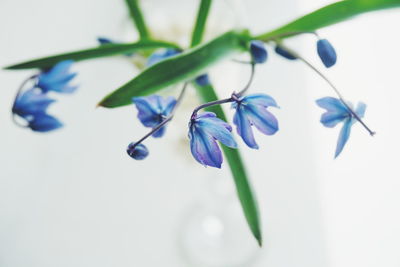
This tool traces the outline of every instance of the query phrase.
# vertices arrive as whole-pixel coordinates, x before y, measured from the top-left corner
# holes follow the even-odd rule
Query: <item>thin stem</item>
[[[139,33],[140,37],[140,39],[148,39],[150,34],[146,25],[143,14],[142,15],[141,9],[139,5],[138,0],[125,0],[130,12],[131,17]]]
[[[201,43],[204,33],[205,26],[211,6],[212,0],[201,0],[201,2],[198,11],[196,22],[193,30],[191,43],[190,47],[193,47]]]
[[[255,64],[253,61],[251,64],[251,72],[250,77],[247,84],[245,86],[240,92],[235,95],[238,97],[240,97],[248,90],[252,83],[254,78],[255,72]]]
[[[166,124],[173,119],[175,112],[177,108],[180,104],[181,103],[187,88],[188,83],[184,83],[184,85],[177,99],[177,101],[171,112],[169,116],[165,118],[162,122],[155,127],[149,132],[135,143],[133,147],[134,148],[135,147],[146,139],[150,136],[155,132],[161,128]]]
[[[195,108],[192,114],[191,118],[194,118],[198,111],[204,108],[210,107],[211,106],[220,105],[226,103],[228,103],[234,101],[232,97],[224,99],[205,103]]]
[[[16,118],[16,114],[13,112],[14,110],[15,105],[18,99],[19,98],[22,91],[26,85],[26,84],[32,80],[37,78],[39,76],[36,74],[34,75],[29,77],[23,81],[21,85],[20,85],[18,89],[15,97],[14,100],[12,108],[11,116],[12,120],[17,126],[25,128],[29,126],[28,125],[24,125],[19,122]],[[36,87],[36,83],[35,81],[35,85]]]
[[[294,51],[281,44],[280,45],[281,47],[287,51],[300,60],[304,63],[314,71],[329,84],[329,85],[334,91],[336,93],[340,100],[343,104],[348,110],[356,119],[356,120],[360,122],[364,128],[368,131],[371,136],[375,135],[376,132],[372,131],[363,121],[353,110],[347,103],[345,99],[338,89],[326,76],[307,60]]]

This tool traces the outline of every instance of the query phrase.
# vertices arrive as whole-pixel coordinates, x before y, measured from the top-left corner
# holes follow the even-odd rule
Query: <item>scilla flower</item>
[[[278,107],[274,99],[266,94],[254,94],[238,98],[232,105],[232,108],[236,109],[233,121],[237,128],[237,132],[242,138],[245,143],[251,148],[258,149],[258,146],[254,138],[252,128],[253,124],[258,130],[264,134],[269,135],[275,134],[278,130],[278,122],[275,116],[266,109],[269,107]]]
[[[258,40],[252,40],[250,44],[250,53],[252,57],[253,62],[258,64],[263,63],[267,60],[268,54],[268,53],[263,42]]]
[[[276,53],[285,58],[289,60],[296,60],[297,58],[288,51],[286,50],[282,47],[278,45],[276,45],[275,50]]]
[[[62,127],[62,123],[52,116],[47,113],[47,109],[55,100],[48,97],[47,95],[36,88],[32,88],[25,91],[25,92],[18,94],[14,103],[12,110],[13,114],[18,116],[26,121],[26,125],[21,125],[30,128],[34,131],[42,132],[46,132],[54,130]]]
[[[129,144],[127,150],[128,155],[134,159],[138,160],[142,160],[146,158],[148,156],[149,152],[146,146],[140,143],[141,144],[138,144],[134,142],[133,142]]]
[[[170,96],[165,98],[158,95],[151,95],[144,97],[135,97],[132,99],[138,110],[139,111],[138,116],[139,119],[145,127],[149,127],[154,128],[169,116],[173,110],[176,104],[176,99]],[[152,137],[162,137],[165,131],[165,127],[160,128],[160,129],[153,133]]]
[[[38,76],[38,80],[37,87],[41,89],[45,93],[52,91],[60,93],[73,93],[78,87],[70,85],[70,81],[77,75],[77,73],[71,72],[70,69],[73,63],[73,60],[65,60],[67,61],[62,61],[57,64],[53,67],[48,70],[41,72]]]
[[[338,123],[343,122],[343,126],[340,132],[337,145],[335,154],[335,158],[341,153],[343,149],[349,138],[352,125],[357,121],[355,117],[343,103],[339,99],[331,97],[325,97],[317,100],[316,102],[320,107],[327,110],[321,117],[321,123],[326,127],[331,128],[335,127]],[[363,118],[366,108],[366,104],[359,102],[355,111],[356,115],[360,118]],[[352,105],[349,103],[350,109]]]
[[[219,168],[221,167],[223,159],[221,151],[217,143],[217,140],[229,147],[234,148],[238,147],[231,133],[232,129],[231,126],[222,120],[216,117],[215,113],[209,112],[205,112],[199,115],[194,113],[189,124],[189,135],[191,152],[193,156],[197,161],[205,166],[209,166]]]
[[[336,63],[337,59],[336,51],[335,50],[328,40],[324,39],[320,39],[317,43],[317,51],[320,58],[325,66],[326,67],[328,68],[332,66]]]

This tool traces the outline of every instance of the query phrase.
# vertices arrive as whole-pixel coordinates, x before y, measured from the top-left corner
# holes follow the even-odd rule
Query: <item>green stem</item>
[[[195,46],[201,43],[204,33],[205,26],[208,16],[212,1],[213,0],[201,0],[200,6],[198,12],[195,26],[192,34],[191,47]]]
[[[146,25],[143,14],[142,13],[139,5],[138,0],[125,0],[130,12],[131,17],[139,33],[140,37],[140,39],[149,39],[150,34]]]

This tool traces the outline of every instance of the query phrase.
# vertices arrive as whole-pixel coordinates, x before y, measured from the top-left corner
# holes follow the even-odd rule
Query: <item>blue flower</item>
[[[320,58],[325,66],[326,67],[328,68],[332,66],[336,63],[337,59],[337,55],[335,50],[328,40],[324,39],[320,39],[317,43],[317,51]]]
[[[220,168],[223,160],[221,151],[216,141],[217,140],[229,147],[234,148],[238,147],[231,133],[232,129],[231,126],[222,120],[216,117],[215,113],[209,112],[205,112],[192,118],[189,124],[189,131],[188,135],[190,140],[190,146],[192,155],[197,161],[205,166],[208,166]]]
[[[148,59],[147,60],[146,66],[148,67],[153,65],[165,59],[176,55],[182,52],[176,49],[162,49],[160,50],[159,50],[150,55]]]
[[[267,60],[268,54],[268,53],[263,42],[258,40],[252,40],[250,44],[250,51],[252,58],[255,63],[263,63]]]
[[[339,99],[331,97],[324,97],[316,101],[317,105],[322,108],[328,110],[322,114],[320,122],[326,127],[331,128],[335,127],[338,123],[343,122],[343,126],[340,132],[337,145],[335,155],[335,159],[341,153],[343,149],[349,138],[352,125],[357,121],[353,114],[349,110]],[[366,106],[363,102],[359,102],[355,111],[358,117],[363,118],[365,113]],[[351,103],[347,104],[351,107]]]
[[[277,45],[275,48],[275,52],[281,56],[289,60],[296,60],[297,58],[288,51],[281,47],[282,46]]]
[[[251,126],[254,125],[258,130],[264,134],[269,135],[275,134],[278,130],[278,122],[275,116],[266,109],[266,108],[270,106],[274,107],[278,107],[274,99],[266,94],[254,94],[239,98],[237,101],[232,104],[232,108],[236,109],[233,121],[237,128],[237,132],[242,138],[245,143],[251,148],[258,149],[258,146],[254,138],[253,132]]]
[[[134,142],[133,142],[129,144],[127,150],[128,155],[134,159],[138,160],[142,160],[146,158],[148,156],[149,152],[147,148],[147,147],[142,144],[137,144]]]
[[[73,93],[78,87],[70,85],[70,81],[78,74],[76,73],[70,72],[70,68],[74,62],[71,60],[66,60],[60,62],[48,70],[44,71],[39,74],[38,79],[37,87],[41,89],[45,93],[50,91],[54,91],[60,93]]]
[[[63,125],[58,119],[52,116],[45,113],[38,113],[33,116],[31,120],[28,121],[28,127],[32,129],[33,131],[42,132],[47,132],[55,130],[62,127]]]
[[[199,76],[195,79],[195,81],[199,86],[205,86],[210,85],[210,83],[209,76],[207,74],[204,74]]]
[[[52,116],[47,114],[47,110],[48,106],[56,101],[50,98],[44,93],[40,89],[32,88],[18,95],[14,103],[12,110],[13,114],[17,115],[24,119],[27,123],[26,126],[30,128],[34,131],[42,132],[46,132],[54,130],[62,127],[62,123]]]
[[[138,116],[139,119],[145,127],[149,127],[154,128],[170,115],[176,105],[176,101],[172,96],[164,98],[158,95],[151,95],[144,97],[135,97],[132,99],[138,110],[139,111]],[[153,133],[152,137],[162,137],[165,131],[165,126]]]

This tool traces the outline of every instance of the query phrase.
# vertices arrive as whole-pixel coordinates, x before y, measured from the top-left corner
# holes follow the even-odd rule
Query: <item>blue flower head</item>
[[[274,99],[266,94],[254,94],[242,97],[232,104],[232,108],[236,109],[233,121],[237,128],[237,132],[242,138],[245,143],[251,148],[258,149],[258,146],[254,138],[252,128],[253,124],[258,130],[264,134],[269,135],[275,134],[278,130],[278,122],[275,116],[266,109],[270,106],[278,107]]]
[[[17,115],[24,119],[27,123],[27,127],[31,128],[34,131],[42,132],[46,132],[54,130],[62,127],[62,123],[52,116],[47,114],[47,110],[48,106],[56,101],[50,98],[44,93],[40,89],[32,88],[18,95],[14,103],[12,110],[13,114]]]
[[[149,152],[147,148],[147,147],[142,144],[137,144],[134,142],[133,142],[129,144],[127,150],[128,155],[134,159],[138,160],[142,160],[146,158],[148,156]]]
[[[147,60],[146,66],[148,67],[153,65],[165,59],[176,55],[180,53],[182,53],[177,49],[173,49],[169,48],[167,49],[162,49],[155,52],[151,55],[149,57]]]
[[[60,62],[48,70],[44,71],[39,74],[38,79],[37,87],[41,89],[45,93],[52,91],[60,93],[73,93],[78,87],[70,85],[71,80],[78,74],[70,71],[71,65],[72,67],[73,61],[71,60],[66,60]]]
[[[262,63],[266,62],[268,55],[268,53],[263,42],[258,40],[252,40],[250,44],[250,53],[254,62],[259,64]]]
[[[235,149],[237,145],[231,133],[232,129],[231,126],[222,120],[216,117],[215,113],[209,112],[205,112],[199,115],[197,113],[191,120],[189,124],[189,135],[191,152],[193,156],[197,161],[205,166],[220,168],[223,160],[221,151],[216,141],[218,141],[227,146]]]
[[[335,50],[328,40],[324,39],[320,39],[317,43],[317,51],[320,58],[325,66],[326,67],[328,68],[332,66],[336,63],[337,59],[337,55]]]
[[[158,95],[151,95],[144,97],[135,97],[132,99],[137,108],[139,112],[138,117],[142,124],[146,127],[154,128],[170,115],[174,108],[176,104],[176,100],[172,96],[164,98]],[[152,137],[162,137],[165,131],[165,126],[153,133]]]
[[[349,138],[352,125],[357,121],[353,114],[349,110],[339,99],[331,97],[324,97],[316,101],[317,105],[322,108],[327,110],[321,117],[321,123],[326,127],[331,128],[335,127],[338,123],[343,122],[343,126],[340,132],[337,145],[335,155],[335,159],[341,153],[343,149]],[[365,113],[366,106],[363,102],[359,102],[355,111],[358,117],[363,118]],[[347,104],[351,107],[351,103]]]
[[[281,47],[282,46],[277,45],[275,48],[275,52],[281,56],[289,60],[296,60],[297,58],[288,51]]]

